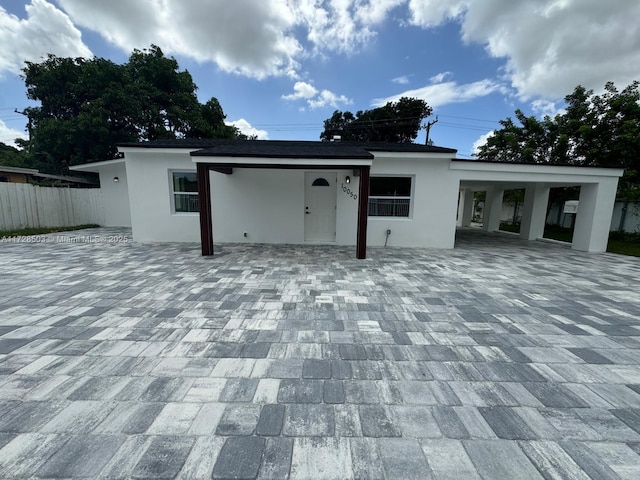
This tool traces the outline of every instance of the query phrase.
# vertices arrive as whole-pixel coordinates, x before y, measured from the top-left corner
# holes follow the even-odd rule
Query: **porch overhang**
[[[299,155],[281,155],[270,157],[252,155],[248,153],[237,155],[222,155],[211,152],[206,149],[190,153],[197,168],[198,190],[200,209],[200,228],[202,256],[209,256],[214,255],[212,208],[210,171],[226,174],[233,174],[233,169],[238,168],[266,169],[329,170],[352,170],[359,172],[360,176],[356,244],[356,259],[366,259],[367,228],[370,172],[373,159],[373,155],[366,151],[342,152],[338,155],[328,155],[324,157],[314,157]]]

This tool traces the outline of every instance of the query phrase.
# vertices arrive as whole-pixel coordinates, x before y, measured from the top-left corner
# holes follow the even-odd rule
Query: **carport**
[[[520,233],[520,237],[527,240],[534,240],[542,238],[546,219],[550,188],[580,186],[579,207],[575,224],[572,249],[589,252],[602,252],[606,250],[619,177],[623,175],[623,170],[616,168],[603,168],[487,162],[453,159],[450,168],[459,175],[460,199],[458,213],[458,226],[466,227],[471,224],[474,192],[486,191],[483,230],[490,232],[499,230],[504,190],[512,189],[525,189],[525,198]]]

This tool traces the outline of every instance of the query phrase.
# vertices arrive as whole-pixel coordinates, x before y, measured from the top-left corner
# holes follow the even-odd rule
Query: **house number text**
[[[343,183],[340,185],[344,193],[345,193],[355,200],[358,198],[356,193],[354,192]]]

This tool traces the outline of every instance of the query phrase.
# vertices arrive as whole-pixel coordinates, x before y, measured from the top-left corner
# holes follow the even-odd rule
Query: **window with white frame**
[[[368,215],[371,217],[410,217],[410,211],[412,188],[412,177],[408,176],[372,176],[370,179],[370,185]]]
[[[199,200],[198,193],[197,176],[196,172],[186,172],[172,171],[170,180],[172,200],[172,209],[174,213],[188,213],[199,212]]]

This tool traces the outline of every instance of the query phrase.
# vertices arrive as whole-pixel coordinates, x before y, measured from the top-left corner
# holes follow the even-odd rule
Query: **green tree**
[[[348,111],[343,112],[336,110],[330,118],[324,121],[324,129],[320,136],[323,141],[330,141],[334,136],[339,135],[343,141],[377,142],[408,143],[416,139],[421,126],[421,121],[433,112],[424,100],[412,98],[402,97],[396,102],[389,102],[384,106],[369,110],[358,111],[355,115]]]
[[[496,131],[479,150],[478,156],[481,160],[592,166],[625,168],[625,176],[620,180],[619,197],[628,200],[640,200],[640,140],[640,82],[633,82],[620,92],[610,81],[605,85],[604,94],[597,95],[581,86],[576,87],[573,92],[565,97],[566,107],[564,112],[552,118],[548,116],[541,120],[517,110],[515,114],[517,123],[510,118],[500,122],[501,128]]]
[[[180,71],[176,59],[165,57],[159,46],[152,46],[145,50],[134,50],[127,63],[121,65],[102,58],[85,59],[79,58],[62,58],[51,55],[40,63],[27,62],[23,72],[29,99],[39,102],[39,106],[25,109],[29,120],[30,141],[22,143],[28,150],[28,156],[39,158],[46,167],[42,169],[54,173],[67,173],[69,165],[117,158],[117,143],[150,140],[214,137],[235,138],[240,134],[237,129],[224,124],[225,116],[217,100],[213,98],[203,105],[199,103],[196,94],[197,87],[188,71]]]
[[[22,151],[14,147],[5,144],[0,141],[0,165],[7,166],[25,168],[31,168],[26,161],[26,157]]]

